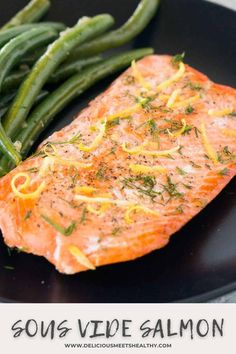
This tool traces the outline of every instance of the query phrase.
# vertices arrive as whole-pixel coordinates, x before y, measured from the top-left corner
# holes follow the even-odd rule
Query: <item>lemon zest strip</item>
[[[134,77],[144,89],[149,90],[151,89],[151,84],[144,79],[140,71],[137,67],[136,62],[137,61],[133,60],[131,66],[133,71],[133,75]]]
[[[89,186],[77,186],[76,185],[75,190],[77,193],[87,194],[85,195],[90,195],[94,193],[95,191],[96,193],[97,188],[96,188]]]
[[[87,203],[92,203],[97,204],[95,203],[108,204],[113,204],[119,206],[130,206],[128,205],[132,204],[125,200],[113,199],[109,197],[89,197],[81,195],[76,194],[75,196],[75,200]]]
[[[87,210],[92,213],[98,216],[102,217],[106,211],[109,207],[109,204],[105,204],[105,203],[99,208],[101,209],[96,209],[91,206],[90,203],[87,207]]]
[[[156,172],[163,173],[163,174],[167,173],[167,169],[161,166],[147,166],[139,164],[130,164],[129,167],[130,170],[135,173],[152,173]]]
[[[77,261],[79,263],[87,268],[91,270],[95,270],[97,268],[94,265],[88,258],[77,246],[71,245],[68,248],[68,249],[71,254]]]
[[[172,76],[168,79],[164,81],[157,86],[157,92],[160,92],[168,87],[173,83],[177,81],[182,78],[185,72],[185,66],[183,62],[180,62],[178,71]]]
[[[207,136],[205,125],[204,123],[201,123],[200,129],[202,140],[203,145],[206,151],[208,156],[212,161],[215,165],[216,164],[218,163],[218,159],[217,154],[213,147],[210,145],[209,140]]]
[[[80,168],[89,168],[93,165],[90,163],[86,164],[75,160],[65,159],[61,157],[60,156],[58,152],[58,151],[54,145],[49,143],[50,144],[47,144],[43,150],[44,154],[48,157],[51,158],[51,166],[55,163],[67,166],[72,166]],[[48,151],[49,146],[52,150],[52,152]],[[50,165],[49,161],[48,160],[47,164]]]
[[[137,104],[133,106],[122,111],[115,113],[114,114],[109,116],[108,118],[107,116],[107,121],[109,122],[115,119],[120,118],[125,118],[129,116],[129,115],[134,113],[138,111],[139,109],[140,111],[141,105],[139,104]]]
[[[231,137],[235,137],[236,139],[236,130],[230,129],[229,129],[225,128],[227,129],[222,129],[222,133],[227,136]]]
[[[18,173],[12,178],[11,183],[11,187],[14,194],[18,197],[22,199],[34,199],[38,198],[44,189],[46,185],[46,183],[47,182],[43,181],[34,192],[25,193],[21,192],[23,189],[27,188],[30,184],[30,177],[27,173],[21,172],[19,173]],[[25,180],[22,184],[17,187],[16,184],[17,179],[22,178],[22,177],[26,179]]]
[[[91,144],[92,145],[87,146],[82,143],[81,142],[78,146],[80,150],[85,152],[89,152],[93,151],[98,148],[98,147],[101,143],[106,131],[106,126],[107,120],[105,119],[103,119],[100,124],[99,128],[99,132],[95,139],[94,140]]]
[[[129,224],[133,223],[133,221],[130,216],[130,215],[132,212],[141,211],[147,214],[151,214],[157,216],[159,216],[159,212],[158,214],[157,212],[150,209],[149,208],[138,205],[134,206],[132,206],[126,211],[124,219],[125,219],[126,223],[130,223]]]
[[[220,116],[231,115],[229,114],[233,113],[234,109],[232,108],[224,108],[226,109],[219,110],[209,109],[208,111],[208,115],[213,116]]]
[[[148,150],[144,149],[144,144],[135,148],[131,149],[129,149],[126,147],[126,143],[123,143],[122,146],[123,151],[124,151],[132,155],[133,154],[141,154],[149,156],[157,156],[155,157],[162,156],[167,156],[178,151],[180,149],[180,145],[168,150]]]
[[[172,107],[177,99],[181,91],[180,89],[175,89],[177,90],[174,90],[170,96],[166,105],[168,108],[172,108]]]
[[[182,128],[181,128],[178,130],[174,132],[169,133],[171,134],[171,136],[177,137],[181,136],[184,132],[187,125],[186,121],[185,119],[181,119],[182,124]]]
[[[174,103],[172,107],[173,108],[182,108],[187,106],[195,102],[200,98],[200,94],[196,94],[196,95],[184,100],[177,102]]]

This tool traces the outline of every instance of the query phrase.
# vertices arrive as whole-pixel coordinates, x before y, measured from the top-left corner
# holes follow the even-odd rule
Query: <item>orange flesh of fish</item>
[[[126,71],[103,93],[90,103],[71,124],[44,141],[39,148],[40,153],[29,158],[0,180],[0,225],[6,244],[46,258],[62,273],[71,274],[95,268],[102,265],[131,260],[163,247],[169,242],[170,236],[181,228],[208,204],[229,182],[236,175],[236,140],[235,136],[236,124],[236,90],[229,87],[215,84],[204,75],[187,65],[183,76],[166,87],[160,92],[156,91],[158,85],[174,75],[179,68],[172,64],[171,56],[149,56],[137,62],[136,66],[145,81],[149,83],[151,90],[142,87],[141,83],[133,76],[132,67]],[[36,198],[24,199],[12,190],[12,182],[15,175],[15,188],[23,194],[32,193],[44,182],[45,186]],[[99,134],[101,125],[107,120],[105,131],[95,147],[89,151],[82,151],[81,146],[89,148]],[[25,181],[23,177],[17,175],[22,172],[30,176],[30,184],[24,189],[19,188]],[[172,107],[168,108],[167,103],[174,90],[179,90]],[[123,117],[122,112],[136,106],[135,110]],[[151,152],[170,151],[163,156]],[[45,168],[45,158],[53,163]],[[72,138],[80,133],[78,140]],[[49,141],[52,145],[47,145],[45,156],[45,147]],[[193,102],[187,100],[195,96]],[[136,171],[130,166],[137,166]],[[233,132],[227,135],[224,131]]]

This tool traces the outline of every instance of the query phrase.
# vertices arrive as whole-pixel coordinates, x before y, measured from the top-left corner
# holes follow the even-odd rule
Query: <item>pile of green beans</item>
[[[18,93],[3,122],[3,126],[8,136],[13,140],[18,130],[21,129],[30,110],[35,99],[44,85],[52,74],[67,57],[74,48],[78,45],[85,42],[87,40],[94,38],[98,33],[102,33],[108,29],[113,23],[113,18],[109,15],[99,15],[92,18],[84,18],[79,21],[77,25],[62,32],[61,32],[60,36],[48,49],[35,65],[30,73],[19,89]]]
[[[46,22],[36,23],[46,12],[50,6],[50,0],[33,0],[6,24],[0,30],[0,147],[0,176],[4,175],[26,158],[32,146],[43,131],[63,108],[95,83],[111,74],[121,70],[130,65],[132,61],[153,53],[153,50],[149,48],[130,51],[105,59],[101,57],[100,53],[127,43],[138,35],[147,25],[156,13],[160,0],[141,0],[136,10],[127,22],[121,27],[113,31],[108,31],[114,23],[113,17],[107,14],[81,18],[74,27],[68,28],[63,24],[55,22]]]

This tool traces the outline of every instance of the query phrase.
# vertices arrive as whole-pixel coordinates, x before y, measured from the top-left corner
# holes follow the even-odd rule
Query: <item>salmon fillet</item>
[[[236,174],[236,89],[215,84],[196,70],[168,56],[154,56],[144,58],[125,71],[109,88],[90,103],[69,126],[54,134],[41,144],[37,152],[0,180],[0,225],[6,245],[16,247],[26,252],[45,257],[62,273],[73,274],[107,264],[132,260],[164,246],[168,243],[170,236],[181,228],[208,204],[226,186]]]

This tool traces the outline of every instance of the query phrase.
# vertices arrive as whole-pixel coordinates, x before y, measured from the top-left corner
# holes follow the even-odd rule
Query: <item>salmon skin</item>
[[[215,84],[204,75],[175,58],[155,55],[144,58],[125,71],[109,88],[90,103],[69,126],[54,134],[41,144],[37,152],[0,180],[0,224],[5,242],[10,247],[16,247],[26,252],[45,257],[62,273],[73,274],[107,264],[132,260],[165,246],[172,235],[182,227],[207,205],[226,186],[236,174],[236,91],[232,88]]]

